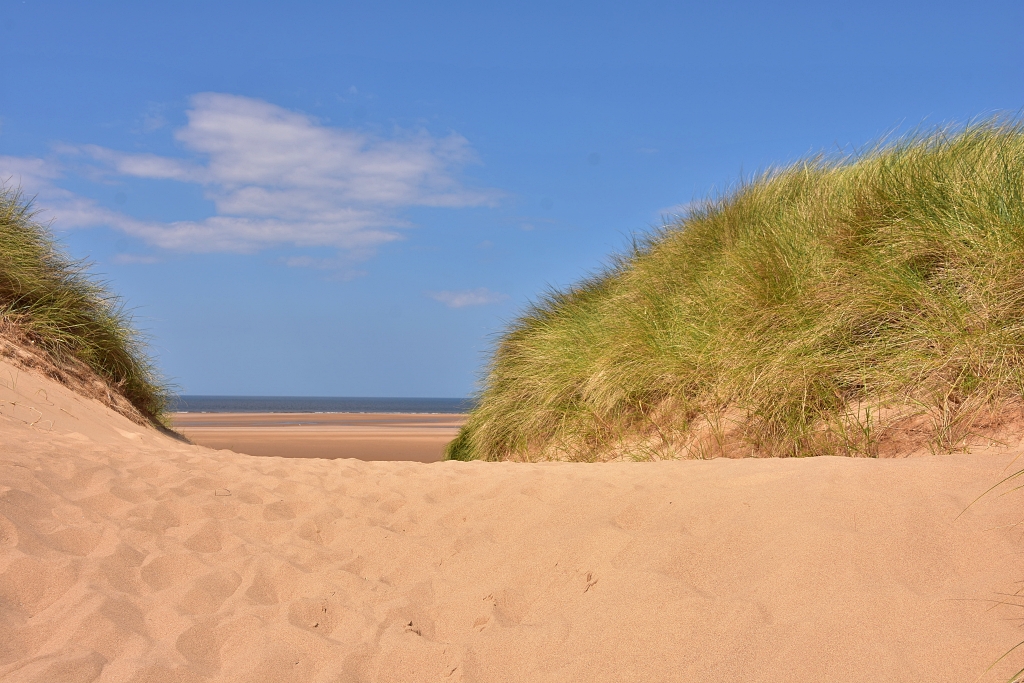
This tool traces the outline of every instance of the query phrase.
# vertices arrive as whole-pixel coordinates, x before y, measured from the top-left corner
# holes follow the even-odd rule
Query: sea
[[[359,397],[247,396],[181,395],[172,400],[170,408],[172,412],[209,413],[427,413],[452,414],[465,413],[474,407],[474,399],[460,398]]]

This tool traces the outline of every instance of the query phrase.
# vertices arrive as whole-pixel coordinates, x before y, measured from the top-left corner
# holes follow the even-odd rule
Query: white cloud
[[[0,180],[6,184],[22,185],[32,187],[44,186],[62,175],[61,169],[52,163],[42,159],[6,156],[0,155]]]
[[[468,290],[431,292],[427,295],[451,308],[460,308],[468,306],[484,305],[498,303],[508,299],[508,295],[494,292],[482,287],[476,289]]]
[[[188,182],[202,182],[202,170],[182,160],[150,154],[126,154],[94,145],[85,145],[79,148],[71,147],[62,147],[67,153],[83,152],[93,159],[109,167],[118,175]]]
[[[167,121],[164,115],[165,105],[153,102],[148,105],[148,111],[142,116],[141,123],[141,129],[145,132],[151,132],[159,129],[167,125]]]
[[[424,133],[398,134],[392,139],[378,139],[356,131],[327,126],[312,118],[260,100],[227,94],[205,93],[192,97],[187,124],[174,135],[192,157],[185,159],[148,154],[132,154],[93,145],[57,148],[58,161],[0,156],[0,177],[38,196],[38,205],[62,228],[109,226],[166,249],[199,252],[223,251],[250,252],[271,246],[334,247],[366,256],[378,245],[398,238],[408,224],[399,214],[408,207],[461,207],[491,205],[500,197],[495,191],[466,189],[455,177],[460,167],[475,160],[467,140],[455,134],[439,138]],[[216,214],[203,220],[168,222],[144,221],[100,206],[94,201],[58,187],[58,181],[70,173],[68,161],[76,162],[75,171],[109,181],[136,178],[198,184],[214,205]]]
[[[52,160],[0,156],[0,181],[5,187],[18,189],[29,199],[33,199],[35,208],[44,214],[39,218],[55,221],[59,226],[69,228],[108,225],[130,233],[144,232],[148,227],[145,223],[102,207],[92,200],[56,186],[54,182],[65,175],[64,166]]]

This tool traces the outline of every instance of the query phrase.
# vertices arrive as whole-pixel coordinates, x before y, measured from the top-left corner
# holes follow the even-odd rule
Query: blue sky
[[[74,257],[86,257],[134,311],[161,369],[186,393],[262,395],[464,396],[473,392],[495,334],[546,287],[567,285],[600,267],[634,232],[648,230],[689,202],[728,187],[743,176],[821,150],[856,149],[893,130],[952,122],[1024,108],[1024,2],[539,3],[67,2],[0,0],[0,176],[30,195]]]

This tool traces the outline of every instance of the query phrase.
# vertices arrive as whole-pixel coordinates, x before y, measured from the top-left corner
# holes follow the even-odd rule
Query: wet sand
[[[226,449],[250,455],[298,458],[353,458],[369,461],[403,461],[434,462],[442,460],[445,445],[453,439],[466,418],[460,414],[332,413],[174,413],[173,418],[174,427],[198,445],[216,449]]]

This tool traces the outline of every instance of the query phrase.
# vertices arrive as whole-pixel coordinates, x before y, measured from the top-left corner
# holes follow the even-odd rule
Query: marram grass
[[[760,455],[874,454],[887,427],[914,418],[936,450],[950,450],[963,440],[979,411],[1020,400],[1024,386],[1024,126],[1015,120],[996,120],[906,137],[849,158],[816,157],[760,175],[726,195],[707,201],[637,244],[605,272],[568,289],[548,293],[515,321],[497,342],[476,408],[446,454],[453,459],[594,459],[715,456],[723,453]]]
[[[82,362],[120,393],[146,418],[159,423],[167,404],[170,391],[160,379],[120,301],[86,272],[85,264],[69,259],[56,245],[45,226],[36,221],[29,203],[16,191],[0,185],[0,324],[13,328],[47,353],[57,366],[71,360]]]

